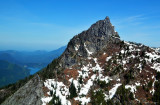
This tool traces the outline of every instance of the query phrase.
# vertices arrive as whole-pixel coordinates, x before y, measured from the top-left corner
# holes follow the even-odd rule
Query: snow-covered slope
[[[158,81],[156,78],[156,73],[160,71],[160,62],[156,62],[160,57],[159,53],[152,49],[146,46],[142,45],[130,44],[132,43],[122,41],[119,45],[114,45],[114,43],[110,43],[110,45],[105,49],[99,53],[92,55],[91,53],[85,60],[87,63],[83,65],[82,64],[79,70],[75,65],[69,68],[66,68],[63,72],[65,76],[64,79],[68,81],[63,82],[64,80],[61,81],[58,77],[56,83],[55,79],[49,79],[45,80],[44,85],[50,90],[48,91],[53,91],[59,99],[60,100],[62,105],[78,104],[80,103],[83,105],[92,103],[93,101],[91,93],[92,89],[95,95],[99,90],[103,90],[102,91],[104,95],[104,99],[106,102],[111,100],[116,103],[117,102],[121,103],[120,102],[121,99],[117,98],[119,97],[117,91],[122,85],[123,84],[126,90],[128,95],[127,99],[132,101],[125,101],[125,103],[129,104],[130,103],[135,104],[144,103],[142,102],[153,104],[153,102],[152,101],[147,99],[147,97],[142,95],[143,94],[147,94],[149,98],[150,96],[151,98],[153,94],[154,96],[155,88],[154,86],[156,81]],[[69,89],[70,85],[73,81],[73,83],[76,89],[77,96],[71,99],[69,98],[70,94]],[[52,100],[52,99],[49,92],[48,93],[48,97],[43,97],[42,99],[44,103],[44,104],[51,100]],[[130,94],[133,94],[133,99],[131,100],[129,97]],[[142,93],[143,87],[145,87],[149,90],[147,91],[143,90],[143,93]],[[151,88],[147,85],[151,83],[152,83]],[[80,82],[80,78],[81,80],[83,82]],[[50,100],[48,100],[48,98],[49,96]]]

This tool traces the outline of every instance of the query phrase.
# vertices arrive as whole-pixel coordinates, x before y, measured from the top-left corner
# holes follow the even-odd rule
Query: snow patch
[[[113,56],[110,56],[106,58],[107,63],[112,57]]]
[[[160,72],[160,63],[154,63],[152,67],[150,68],[157,70],[155,71]]]
[[[77,45],[76,44],[75,49],[77,52],[78,50],[80,46],[81,45]]]
[[[121,50],[121,53],[124,54],[126,52],[123,50]]]
[[[136,86],[140,86],[141,85],[140,82],[136,82],[135,84]]]
[[[125,89],[132,89],[130,90],[133,94],[134,93],[138,90],[136,90],[136,86],[132,85],[127,85],[126,84]]]
[[[140,74],[142,71],[142,64],[139,63],[138,67],[136,68],[140,69]]]
[[[93,52],[89,51],[85,43],[84,42],[84,46],[86,50],[90,57],[91,54],[93,54]]]
[[[91,68],[93,69],[91,70],[95,71],[98,70],[100,74],[104,69],[101,68],[97,61],[97,58],[94,58],[94,60],[96,64],[96,66]]]
[[[135,94],[134,93],[137,91],[136,86],[137,85],[127,85],[126,84],[125,89],[131,89],[129,90],[133,93],[135,99]],[[139,85],[139,84],[138,83],[138,85]]]
[[[76,97],[75,100],[79,100],[81,103],[81,105],[85,105],[90,102],[90,98],[88,97],[89,98],[83,97]]]
[[[51,92],[52,90],[54,95],[54,92],[56,96],[59,97],[62,105],[71,105],[70,101],[69,101],[66,99],[69,94],[69,90],[68,87],[67,87],[61,82],[56,81],[53,79],[48,79],[44,82],[44,86],[47,87]],[[45,105],[53,98],[51,97],[44,97],[41,99],[43,103],[43,105]]]
[[[88,93],[90,88],[93,84],[93,80],[94,80],[96,76],[94,75],[92,75],[91,79],[88,80],[86,84],[82,87],[81,87],[79,95],[87,95],[87,93]]]
[[[121,83],[117,83],[119,84],[115,84],[113,88],[109,90],[109,95],[105,95],[106,97],[105,98],[106,100],[111,99],[112,99],[116,92],[118,88],[118,87],[122,85]]]
[[[150,53],[146,52],[145,54],[150,57],[149,58],[151,61],[151,59],[155,60],[159,58],[160,58],[159,54],[158,56],[155,52]]]
[[[42,100],[42,105],[45,105],[51,101],[52,97],[44,97],[40,99]]]
[[[120,79],[117,79],[117,81],[120,81]]]
[[[150,90],[150,93],[153,95],[155,91],[154,86],[155,86],[155,82],[158,80],[156,80],[154,75],[153,74],[152,79],[154,78],[154,81],[152,85],[152,90]]]

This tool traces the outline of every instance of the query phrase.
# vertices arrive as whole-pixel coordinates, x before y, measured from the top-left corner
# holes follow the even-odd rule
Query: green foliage
[[[79,78],[79,83],[82,84],[83,83],[82,74]]]
[[[40,75],[43,80],[50,78],[54,78],[55,76],[55,72],[54,72],[56,69],[57,64],[58,66],[58,61],[60,60],[56,59],[52,61],[53,62],[46,67],[48,68],[45,68],[39,72]],[[61,71],[57,71],[57,75],[59,72]]]
[[[117,65],[119,66],[115,67],[113,73],[112,71],[112,75],[116,75],[118,73],[122,70],[122,65]]]
[[[140,86],[136,86],[136,89],[139,90],[140,88]]]
[[[154,63],[154,60],[152,58],[151,62]]]
[[[120,52],[118,56],[118,59],[122,59],[121,52]]]
[[[138,56],[138,51],[136,51],[135,56]]]
[[[148,88],[152,88],[152,86],[153,82],[151,80],[148,84]]]
[[[120,50],[124,45],[124,41],[121,41],[120,44]]]
[[[73,80],[69,88],[70,96],[69,96],[71,100],[73,97],[77,97],[77,94],[75,86],[73,82]]]
[[[125,85],[124,84],[118,88],[116,93],[120,98],[120,102],[124,105],[125,105],[125,101],[129,102],[128,101],[129,95],[129,89],[125,89]]]
[[[129,72],[124,75],[125,81],[126,79],[126,83],[127,85],[130,81],[131,80],[135,79],[134,78],[133,73],[133,69],[130,69]]]
[[[145,55],[144,57],[148,59],[149,59],[149,56]]]
[[[152,100],[158,104],[155,105],[160,105],[160,81],[156,81],[155,84],[155,90]]]
[[[134,100],[134,97],[132,92],[130,92],[129,97],[131,100]]]
[[[123,70],[121,65],[119,65],[115,67],[112,72],[111,71],[109,75],[111,76],[115,75],[121,71],[122,70]]]
[[[50,91],[50,95],[52,96],[53,95],[53,91]]]
[[[120,105],[120,102],[116,102],[115,105]]]
[[[126,50],[130,51],[129,50],[129,46],[127,46]]]
[[[144,85],[143,84],[143,89],[147,92],[149,92],[149,88]]]
[[[106,81],[102,81],[98,79],[98,85],[102,88],[104,88],[108,86],[106,83]]]
[[[159,57],[156,61],[159,63],[160,63],[160,59]]]
[[[130,56],[131,54],[131,52],[127,51],[127,54],[125,55]]]
[[[142,68],[143,70],[146,64],[146,60],[144,59],[142,62]]]
[[[140,55],[140,57],[144,57],[145,55],[145,51],[142,51]]]
[[[56,96],[56,92],[55,92],[52,99],[49,103],[49,105],[61,105],[61,99],[60,101],[59,97]]]
[[[110,71],[110,66],[106,66],[104,71],[107,73]]]
[[[79,93],[81,88],[80,87],[79,85],[78,87],[78,93]]]
[[[107,105],[114,105],[113,101],[109,99],[108,101],[107,99]]]
[[[116,59],[112,62],[115,64],[117,64],[117,60]]]
[[[157,72],[156,75],[156,79],[159,80],[160,80],[160,72]]]
[[[92,89],[91,91],[91,101],[92,105],[106,105],[105,97],[102,90],[99,90],[95,92],[94,93]]]

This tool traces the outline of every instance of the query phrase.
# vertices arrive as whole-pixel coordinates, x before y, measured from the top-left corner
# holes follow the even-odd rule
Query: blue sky
[[[80,32],[89,28],[91,24],[92,24],[99,20],[103,19],[107,16],[109,16],[112,23],[115,27],[115,29],[119,34],[122,40],[131,41],[142,43],[151,46],[160,47],[160,1],[158,0],[150,1],[152,0],[90,0],[0,0],[0,50],[52,50],[58,48],[67,44],[72,37]]]

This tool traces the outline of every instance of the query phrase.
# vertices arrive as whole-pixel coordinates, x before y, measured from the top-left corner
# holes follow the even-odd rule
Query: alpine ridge
[[[119,34],[115,31],[114,27],[111,23],[109,17],[107,17],[103,20],[99,20],[88,29],[77,35],[72,38],[69,42],[66,49],[62,55],[51,63],[45,68],[33,76],[25,85],[21,87],[13,94],[2,103],[2,105],[41,105],[151,105],[160,104],[160,53],[156,50],[145,45],[131,42],[122,41],[119,36]],[[5,91],[5,89],[1,89],[0,92]]]

